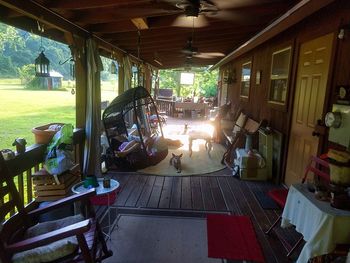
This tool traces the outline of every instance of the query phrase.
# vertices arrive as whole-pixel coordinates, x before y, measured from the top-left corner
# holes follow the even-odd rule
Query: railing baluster
[[[26,171],[27,188],[27,203],[30,203],[31,202],[33,198],[32,181],[32,169],[30,169]]]
[[[18,182],[17,180],[18,184],[18,190],[19,194],[23,201],[24,199],[24,188],[23,173],[22,173],[17,176]]]

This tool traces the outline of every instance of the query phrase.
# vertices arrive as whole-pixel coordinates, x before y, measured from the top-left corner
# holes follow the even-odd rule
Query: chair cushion
[[[280,189],[273,189],[269,191],[268,192],[267,194],[281,207],[283,208],[285,206],[288,193],[288,189],[282,188],[278,188]]]
[[[18,253],[15,254],[12,259],[13,262],[31,263],[50,262],[69,255],[76,251],[78,248],[78,242],[75,236],[73,236],[51,243],[47,245],[36,248]],[[25,238],[29,238],[33,237],[52,231],[83,221],[84,217],[81,215],[73,216],[57,220],[40,223],[28,229],[25,235]]]

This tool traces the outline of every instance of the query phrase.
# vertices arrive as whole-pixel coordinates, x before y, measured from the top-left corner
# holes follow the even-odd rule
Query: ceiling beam
[[[114,8],[116,7],[108,8],[98,8],[78,11],[75,11],[73,16],[68,18],[72,21],[77,23],[88,24],[103,23],[135,18],[155,16],[160,16],[172,14],[181,13],[182,11],[174,6],[170,9],[157,8],[149,4],[140,5],[130,7]]]
[[[265,24],[263,23],[260,25],[239,26],[225,25],[219,25],[208,28],[200,28],[194,30],[194,37],[196,38],[202,35],[208,37],[209,35],[212,39],[216,34],[220,34],[222,32],[233,32],[238,33],[246,31],[250,32],[251,31],[255,31],[259,28],[263,28]],[[141,32],[141,39],[144,40],[150,39],[154,41],[155,39],[159,39],[171,37],[175,35],[184,35],[188,37],[192,35],[192,30],[188,28],[176,28],[175,30],[171,30],[168,28],[162,28],[160,29],[152,29],[146,30]],[[136,31],[132,32],[129,32],[105,34],[101,34],[100,36],[106,39],[112,39],[116,41],[130,41],[134,40],[137,36],[137,32]]]
[[[104,1],[98,0],[86,0],[82,1],[62,0],[56,0],[52,1],[46,1],[46,5],[50,8],[69,9],[79,10],[88,9],[99,8],[106,7],[104,8],[113,7],[119,7],[126,6],[130,5],[130,1],[126,0],[102,0]],[[150,0],[137,0],[138,4],[150,3]]]
[[[87,25],[87,28],[92,32],[98,33],[100,36],[102,32],[103,33],[117,33],[135,31],[137,30],[136,26],[129,20],[124,20],[117,22],[105,23],[97,24]]]
[[[96,35],[94,35],[86,29],[83,28],[47,8],[32,0],[28,0],[24,1],[20,0],[0,0],[0,4],[10,9],[20,13],[27,17],[31,18],[35,21],[39,21],[47,25],[51,28],[55,28],[66,33],[68,32],[86,39],[90,37],[94,38],[98,45],[102,48],[112,52],[127,53],[119,47],[109,43],[103,39]],[[137,60],[136,56],[133,58]]]
[[[6,7],[33,19],[39,21],[43,23],[59,29],[66,32],[71,32],[75,34],[80,36],[87,37],[89,33],[85,30],[70,22],[57,14],[55,14],[49,10],[34,2],[29,0],[24,1],[18,0],[0,0],[0,4]]]

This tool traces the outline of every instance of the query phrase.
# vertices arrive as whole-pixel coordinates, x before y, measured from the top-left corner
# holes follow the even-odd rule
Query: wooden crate
[[[71,188],[74,184],[78,183],[81,179],[80,170],[79,165],[76,165],[68,171],[60,175],[55,176],[50,174],[44,169],[39,170],[33,174],[34,193],[36,201],[40,202],[45,201],[54,201],[65,197],[71,195]]]

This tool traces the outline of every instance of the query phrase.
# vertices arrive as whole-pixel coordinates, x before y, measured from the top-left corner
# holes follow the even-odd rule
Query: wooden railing
[[[156,105],[157,103],[158,111],[159,112],[165,112],[167,116],[169,116],[174,117],[175,109],[175,103],[176,102],[162,99],[155,99]]]
[[[6,165],[8,166],[10,173],[15,183],[18,187],[19,193],[25,204],[30,203],[34,198],[34,194],[32,182],[32,173],[38,171],[42,166],[44,159],[47,145],[41,144],[35,144],[27,147],[26,152],[21,154],[17,154],[14,158],[6,161]],[[75,162],[81,165],[85,134],[84,129],[75,129],[73,136],[74,150],[74,154]],[[0,202],[4,202],[7,197],[5,195],[0,201]]]

